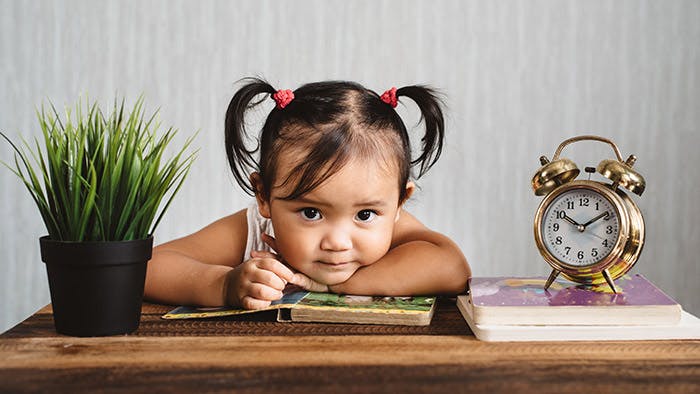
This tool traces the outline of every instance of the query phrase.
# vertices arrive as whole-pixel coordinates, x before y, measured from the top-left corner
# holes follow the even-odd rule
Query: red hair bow
[[[397,91],[396,87],[392,87],[392,88],[384,92],[380,97],[382,101],[390,105],[394,108],[397,106],[397,100],[396,91]]]
[[[279,90],[271,96],[277,104],[277,108],[283,109],[295,98],[294,93],[290,90]]]

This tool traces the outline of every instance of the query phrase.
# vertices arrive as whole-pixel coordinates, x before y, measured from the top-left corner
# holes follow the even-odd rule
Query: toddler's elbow
[[[467,287],[468,280],[471,276],[471,270],[469,265],[465,257],[462,254],[459,259],[457,259],[451,272],[449,276],[449,287],[448,285],[449,293],[453,295],[464,293]]]

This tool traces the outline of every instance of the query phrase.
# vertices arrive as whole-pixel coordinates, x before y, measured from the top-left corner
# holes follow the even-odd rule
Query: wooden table
[[[487,343],[476,340],[454,305],[454,299],[441,299],[432,324],[427,327],[385,326],[334,324],[275,323],[271,314],[226,320],[193,320],[167,321],[159,318],[171,306],[144,304],[140,329],[132,335],[95,338],[77,338],[58,335],[54,331],[50,305],[0,336],[0,392],[83,392],[106,391],[151,392],[172,391],[309,392],[475,392],[614,392],[618,393],[661,392],[700,392],[700,341],[592,342],[548,343]]]

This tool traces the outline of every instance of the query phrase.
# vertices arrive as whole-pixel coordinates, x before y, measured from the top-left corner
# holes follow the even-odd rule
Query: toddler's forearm
[[[415,295],[456,294],[464,291],[468,279],[471,273],[467,262],[459,249],[452,244],[439,245],[426,241],[412,241],[398,246],[390,250],[383,258],[371,265],[361,268],[349,279],[345,282],[337,285],[330,286],[330,290],[337,293],[369,295],[405,296]]]
[[[226,276],[233,268],[226,266],[203,263],[175,251],[161,250],[155,248],[152,259],[148,264],[144,298],[150,301],[178,305],[217,306],[225,305],[225,284]]]

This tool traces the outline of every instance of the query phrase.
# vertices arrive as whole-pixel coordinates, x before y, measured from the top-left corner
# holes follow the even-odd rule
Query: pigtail
[[[251,171],[260,171],[259,164],[254,157],[259,148],[259,143],[252,149],[248,148],[245,143],[247,134],[244,118],[246,111],[261,103],[266,97],[260,99],[256,101],[254,99],[261,94],[272,94],[276,91],[271,85],[262,79],[254,78],[246,78],[247,83],[237,91],[228,106],[225,119],[225,145],[228,162],[232,172],[238,184],[249,194],[253,195],[256,191],[247,176]]]
[[[411,166],[420,165],[417,177],[419,178],[429,170],[439,158],[441,154],[444,138],[444,119],[442,108],[443,103],[439,97],[437,92],[431,88],[423,86],[409,86],[400,88],[396,92],[396,97],[407,97],[413,100],[417,105],[421,113],[421,119],[425,125],[425,134],[421,140],[422,144],[422,150],[421,155],[411,162]]]

